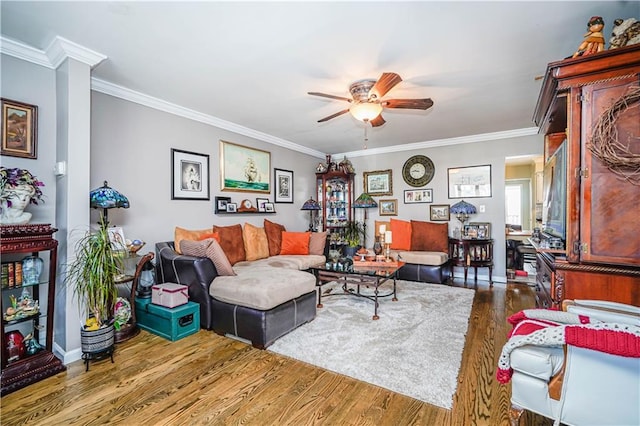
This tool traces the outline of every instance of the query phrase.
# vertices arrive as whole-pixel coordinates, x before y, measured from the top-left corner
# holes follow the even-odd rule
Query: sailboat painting
[[[270,152],[244,146],[220,140],[221,176],[221,189],[224,191],[242,191],[247,192],[270,193]]]

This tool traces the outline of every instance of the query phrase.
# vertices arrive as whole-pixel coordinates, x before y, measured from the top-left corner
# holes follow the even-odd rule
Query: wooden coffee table
[[[374,311],[373,320],[379,320],[378,316],[379,298],[393,296],[391,301],[397,301],[396,280],[397,272],[404,262],[372,262],[354,261],[353,266],[343,270],[339,266],[329,263],[315,266],[310,268],[316,276],[316,285],[318,287],[318,300],[317,307],[322,309],[322,286],[330,282],[336,282],[342,285],[343,293],[327,294],[331,295],[347,294],[368,299],[374,301]],[[393,280],[393,290],[386,294],[380,294],[379,287],[388,280]],[[361,293],[361,286],[368,288],[373,288],[373,293]]]

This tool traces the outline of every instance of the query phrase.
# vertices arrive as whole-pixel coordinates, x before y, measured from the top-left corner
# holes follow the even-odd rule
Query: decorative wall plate
[[[435,168],[433,162],[427,157],[423,155],[414,155],[407,160],[403,166],[402,173],[403,178],[408,185],[415,187],[420,187],[428,184],[432,179],[435,172]]]

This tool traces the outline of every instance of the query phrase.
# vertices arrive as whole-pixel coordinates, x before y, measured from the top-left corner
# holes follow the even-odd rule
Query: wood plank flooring
[[[488,283],[478,282],[452,411],[447,410],[297,361],[251,347],[205,330],[173,343],[143,331],[135,338],[117,346],[114,365],[108,360],[91,363],[87,373],[81,360],[69,365],[67,371],[1,398],[1,425],[94,425],[109,424],[134,425],[395,425],[508,425],[510,386],[499,385],[495,379],[496,362],[509,330],[506,318],[517,311],[534,306],[534,296],[530,288],[522,284],[489,287]],[[550,420],[525,412],[520,424],[524,426],[553,424]]]

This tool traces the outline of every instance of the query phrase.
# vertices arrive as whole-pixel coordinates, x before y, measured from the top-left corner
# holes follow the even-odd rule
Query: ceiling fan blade
[[[385,124],[386,121],[384,119],[381,114],[369,121],[372,126],[373,127],[377,127],[382,125]]]
[[[339,116],[348,112],[349,112],[349,109],[344,109],[346,110],[343,110],[318,120],[318,122],[325,122],[329,120]]]
[[[394,73],[388,73],[384,72],[381,76],[376,82],[369,92],[369,98],[371,99],[372,95],[374,95],[379,99],[383,97],[387,93],[396,85],[402,81],[402,78],[398,74]]]
[[[420,109],[425,110],[433,106],[433,102],[429,97],[424,99],[392,99],[386,100],[382,102],[383,107],[390,108],[413,109]]]
[[[326,94],[318,92],[308,92],[309,95],[318,96],[332,99],[343,100],[348,102],[352,102],[352,99],[347,98],[328,94]]]

